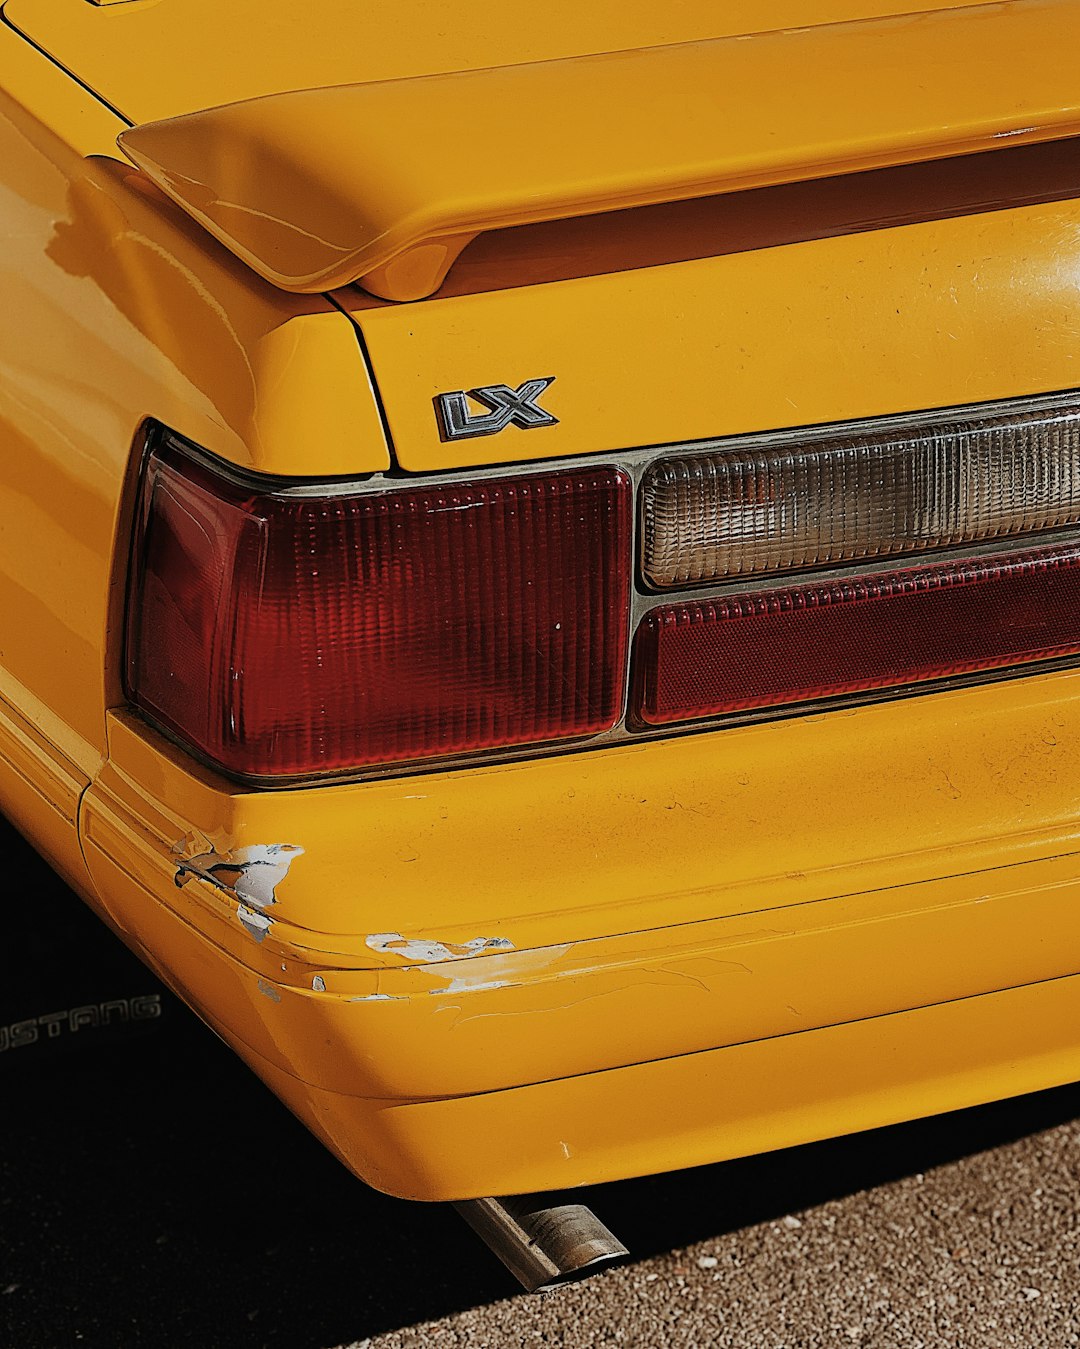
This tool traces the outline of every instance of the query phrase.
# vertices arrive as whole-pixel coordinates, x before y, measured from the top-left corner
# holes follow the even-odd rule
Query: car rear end
[[[309,460],[242,463],[150,411],[141,425],[114,569],[125,598],[112,649],[121,694],[108,712],[108,757],[80,801],[80,838],[98,904],[115,926],[361,1178],[413,1199],[455,1199],[561,1188],[765,1150],[1073,1080],[1080,1074],[1076,791],[1080,754],[1080,380],[1077,376],[1078,147],[1065,117],[900,152],[804,164],[797,181],[741,180],[704,196],[618,198],[617,208],[484,226],[429,298],[393,300],[394,259],[366,257],[374,288],[335,283],[331,302],[357,334],[357,381],[371,379],[388,461],[351,472],[313,471]],[[180,173],[154,180],[236,252],[241,228],[188,199]]]

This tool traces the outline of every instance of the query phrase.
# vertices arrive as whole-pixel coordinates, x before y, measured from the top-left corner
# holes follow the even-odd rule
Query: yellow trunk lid
[[[583,455],[1034,394],[1076,387],[1076,273],[1073,244],[1080,236],[1080,203],[1059,200],[1075,194],[1080,143],[1076,139],[678,203],[660,203],[577,220],[529,224],[480,236],[465,252],[436,297],[419,304],[386,304],[349,285],[334,296],[361,328],[399,467],[416,473]],[[503,68],[652,44],[654,49],[801,24],[775,43],[793,68],[775,77],[791,84],[795,63],[825,23],[864,28],[983,27],[997,31],[1075,9],[1059,0],[933,6],[931,13],[894,0],[739,0],[654,7],[557,1],[540,12],[500,0],[473,0],[447,25],[438,6],[413,0],[378,8],[333,0],[304,8],[254,1],[128,0],[101,6],[82,0],[9,0],[3,15],[139,125],[255,96],[397,78],[411,85],[448,71]],[[553,378],[542,399],[549,424],[457,441],[444,441],[436,414],[440,395]],[[484,146],[461,150],[462,172],[484,179]],[[1033,90],[1027,71],[1043,68],[1018,49],[1016,83]],[[1001,67],[989,93],[1007,103],[1016,93]],[[1036,128],[1008,124],[1001,144],[1017,144]],[[817,70],[823,89],[843,76]],[[910,73],[918,95],[925,71]]]
[[[972,403],[1077,386],[1075,241],[1080,240],[1080,202],[1050,201],[813,238],[812,206],[824,184],[778,189],[794,212],[803,206],[809,238],[773,246],[737,248],[738,231],[772,242],[780,204],[749,206],[750,193],[723,213],[736,251],[687,261],[439,297],[416,304],[375,303],[354,288],[337,294],[362,327],[399,464],[412,472],[594,453]],[[554,377],[541,402],[558,424],[456,441],[442,441],[433,400],[444,392],[502,384],[514,387],[540,377]],[[1061,177],[1075,181],[1080,154],[1072,140],[1023,152],[1060,161]],[[1013,153],[977,157],[1019,174]],[[903,186],[914,186],[916,170],[888,170]],[[953,162],[927,168],[941,175],[958,173]]]
[[[273,93],[518,64],[889,15],[973,7],[979,0],[954,0],[949,4],[901,0],[726,0],[680,0],[664,5],[608,0],[554,0],[540,7],[518,0],[466,0],[449,7],[441,0],[386,0],[380,4],[335,0],[301,5],[288,0],[126,0],[100,5],[83,0],[8,0],[3,17],[131,121],[141,123]]]

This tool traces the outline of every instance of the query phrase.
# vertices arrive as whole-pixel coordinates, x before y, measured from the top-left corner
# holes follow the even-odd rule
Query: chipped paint
[[[441,987],[428,989],[429,995],[437,996],[485,991],[517,987],[565,958],[574,947],[572,943],[528,950],[494,951],[481,963],[472,966],[457,964],[453,975],[437,967],[419,969],[421,974],[442,981]],[[566,978],[571,972],[551,971],[549,975],[541,976],[541,980]]]
[[[326,983],[322,976],[318,975],[315,975],[312,980],[312,989],[317,992],[326,992]]]
[[[274,986],[259,978],[257,986],[260,993],[269,998],[276,1003],[281,1003],[281,995]]]
[[[237,908],[237,918],[247,931],[260,943],[264,940],[272,925],[272,921],[268,916],[241,903]]]
[[[293,860],[305,851],[302,847],[290,844],[248,845],[230,853],[219,853],[215,848],[179,861],[173,881],[180,889],[193,878],[204,881],[237,902],[237,917],[242,926],[260,943],[264,940],[273,922],[262,910],[277,903],[276,888],[286,876]],[[182,851],[182,843],[173,848],[174,854]]]
[[[247,906],[261,909],[276,903],[276,888],[286,876],[293,860],[305,851],[302,847],[289,844],[250,845],[225,854],[212,850],[180,861],[173,881],[179,889],[194,877],[204,881]]]
[[[499,937],[477,937],[461,944],[448,943],[430,939],[408,938],[397,932],[371,934],[366,938],[366,945],[372,950],[399,955],[406,961],[421,963],[436,963],[464,959],[490,952],[515,950],[514,944],[507,939]]]
[[[452,978],[444,988],[428,990],[429,994],[435,996],[458,993],[465,991],[471,992],[496,989],[511,986],[511,981],[503,979],[490,979],[473,981],[466,976]]]
[[[382,993],[375,993],[361,996],[354,996],[346,999],[346,1001],[354,1003],[382,1001],[408,1001],[407,996],[401,995],[393,995]]]

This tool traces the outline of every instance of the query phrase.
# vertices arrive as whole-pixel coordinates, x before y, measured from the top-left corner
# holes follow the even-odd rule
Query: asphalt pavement
[[[626,1267],[542,1297],[518,1295],[510,1277],[449,1208],[392,1201],[354,1181],[193,1016],[169,998],[27,853],[18,884],[7,895],[1,1026],[43,1016],[40,1041],[0,1052],[0,1349],[219,1349],[535,1345],[722,1346],[737,1349],[885,1349],[1059,1349],[1080,1344],[1080,1086],[960,1113],[733,1163],[596,1188],[584,1197],[634,1253]],[[76,1007],[151,1006],[156,996],[160,1013],[123,1019],[69,1015]]]

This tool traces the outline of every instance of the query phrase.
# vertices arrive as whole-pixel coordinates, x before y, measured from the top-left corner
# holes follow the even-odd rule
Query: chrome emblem
[[[500,384],[438,394],[434,401],[441,437],[445,441],[497,434],[513,424],[524,430],[558,424],[557,418],[537,405],[537,400],[554,380],[554,376],[526,381],[516,389]],[[469,398],[487,408],[487,412],[476,414],[470,412]]]

